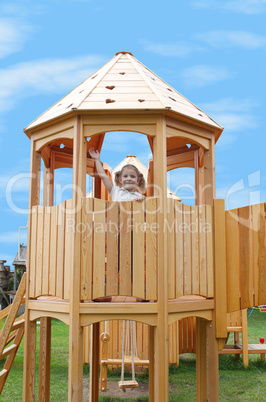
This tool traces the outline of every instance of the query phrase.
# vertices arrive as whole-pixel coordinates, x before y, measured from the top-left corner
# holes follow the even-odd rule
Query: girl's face
[[[119,179],[119,181],[122,186],[123,187],[130,192],[134,192],[137,188],[139,183],[139,178],[137,173],[134,168],[130,167],[125,167],[122,171],[122,173]]]

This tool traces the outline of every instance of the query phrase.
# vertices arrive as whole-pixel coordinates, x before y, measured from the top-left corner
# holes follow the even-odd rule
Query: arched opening
[[[182,203],[189,205],[195,205],[195,170],[192,168],[187,168],[179,168],[172,170],[167,173],[167,185],[173,193],[177,195],[181,200]]]
[[[180,136],[176,136],[167,138],[167,182],[171,190],[179,196],[184,204],[191,205],[199,205],[204,203],[204,162],[205,148],[208,144],[208,140],[197,141],[197,138],[193,138]]]
[[[131,383],[133,377],[137,382],[141,382],[142,376],[147,377],[147,372],[149,368],[149,325],[138,321],[131,321],[126,319],[111,319],[99,322],[99,347],[100,353],[99,357],[100,373],[100,380],[99,389],[104,393],[108,388],[108,384],[110,372],[112,372],[116,379],[116,387],[118,390],[118,385],[121,380],[124,370],[124,378],[125,382],[130,381]],[[91,325],[84,327],[84,347],[83,349],[84,363],[88,365],[91,361]],[[146,389],[148,391],[148,383]]]
[[[97,143],[95,140],[96,135],[87,139],[88,143],[88,150],[91,146],[95,149],[99,150],[101,161],[106,172],[110,177],[113,182],[113,171],[124,164],[131,163],[135,165],[144,175],[147,183],[149,172],[148,174],[149,162],[152,157],[151,149],[146,135],[137,132],[123,131],[114,131],[105,133],[104,138],[101,144]],[[108,199],[108,193],[102,193],[101,197],[98,191],[99,185],[93,171],[87,171],[86,182],[86,192],[87,196],[92,197]]]

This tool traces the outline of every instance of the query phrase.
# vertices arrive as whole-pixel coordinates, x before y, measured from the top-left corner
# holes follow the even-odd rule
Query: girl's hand
[[[97,149],[95,152],[94,148],[90,148],[89,151],[89,153],[92,159],[100,159],[100,154]]]
[[[143,202],[145,198],[145,196],[143,195],[138,196],[135,200],[135,201],[139,202]]]

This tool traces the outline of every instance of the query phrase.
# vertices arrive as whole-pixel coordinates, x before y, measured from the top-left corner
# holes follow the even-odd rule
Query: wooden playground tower
[[[168,401],[168,325],[186,317],[196,317],[197,367],[197,400],[219,400],[218,351],[224,345],[227,335],[227,312],[266,303],[265,290],[262,285],[265,280],[265,204],[224,212],[224,200],[215,200],[215,144],[223,129],[210,118],[139,62],[128,52],[119,52],[105,65],[27,127],[25,132],[31,140],[31,173],[29,203],[27,275],[23,401],[35,401],[36,320],[41,319],[40,342],[39,401],[49,401],[50,382],[51,318],[56,318],[69,325],[69,354],[68,401],[82,401],[83,387],[83,329],[92,323],[92,338],[90,378],[90,401],[98,401],[99,379],[99,323],[106,320],[129,319],[149,324],[149,399],[158,402]],[[95,176],[94,198],[86,198],[86,174],[95,175],[95,166],[87,151],[92,147],[101,151],[105,133],[113,131],[137,132],[147,136],[153,156],[149,169],[147,197],[143,203],[107,201],[106,193],[99,179]],[[167,197],[166,172],[180,167],[191,167],[195,169],[195,206],[188,206]],[[54,170],[66,167],[73,168],[73,188],[72,199],[54,206]],[[103,297],[120,295],[145,299],[148,303],[127,302],[121,303],[92,301]],[[41,158],[44,163],[43,190],[43,206],[40,199],[40,182]]]

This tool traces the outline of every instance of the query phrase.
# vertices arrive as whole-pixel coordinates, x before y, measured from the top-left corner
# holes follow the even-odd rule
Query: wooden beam
[[[215,282],[215,307],[216,329],[216,338],[227,338],[227,304],[226,271],[226,249],[225,226],[225,211],[224,200],[214,200],[214,264],[215,276],[214,274]]]
[[[210,148],[204,152],[204,190],[205,203],[211,205],[213,204],[213,199],[217,198],[216,197],[215,180],[215,142],[214,135],[210,141]]]
[[[218,344],[215,335],[215,321],[207,321],[197,317],[196,324],[196,368],[197,400],[198,402],[205,401],[212,401],[214,402],[219,400],[219,381],[218,358]]]
[[[51,350],[51,317],[44,317],[40,319],[40,347],[39,370],[39,401],[43,401],[47,402],[50,401],[50,372]]]
[[[167,308],[168,302],[167,275],[167,235],[164,224],[167,218],[167,195],[166,172],[166,126],[164,117],[158,117],[156,138],[154,140],[154,173],[155,195],[159,196],[158,203],[158,222],[159,226],[157,247],[158,263],[157,275],[158,291],[158,324],[155,330],[155,400],[162,402],[168,401],[169,388],[168,383],[168,313]]]
[[[90,376],[90,394],[89,401],[92,402],[98,402],[99,398],[99,357],[100,359],[99,351],[99,347],[100,331],[99,322],[96,323],[92,325],[91,334],[91,349]]]
[[[74,231],[74,240],[70,270],[70,300],[69,345],[69,356],[68,397],[69,400],[82,400],[83,390],[83,329],[80,324],[79,314],[80,292],[81,260],[81,233]],[[84,197],[86,192],[86,159],[87,145],[86,140],[83,135],[83,131],[81,123],[81,119],[78,115],[74,130],[73,171],[73,193],[72,197],[73,205],[73,216],[74,224],[77,225],[82,221],[82,197]]]
[[[30,283],[31,270],[35,270],[35,266],[31,266],[30,262],[31,260],[31,251],[29,247],[27,254],[27,278],[25,310],[25,331],[24,354],[23,383],[23,401],[35,401],[35,386],[36,342],[36,323],[31,321],[30,320],[30,313],[28,307]],[[31,172],[29,191],[29,210],[32,211],[32,206],[39,205],[40,197],[40,167],[41,159],[40,155],[36,150],[36,144],[33,139],[31,142],[31,159],[30,174]],[[31,245],[31,226],[32,218],[30,211],[28,220],[28,235],[27,244]]]

